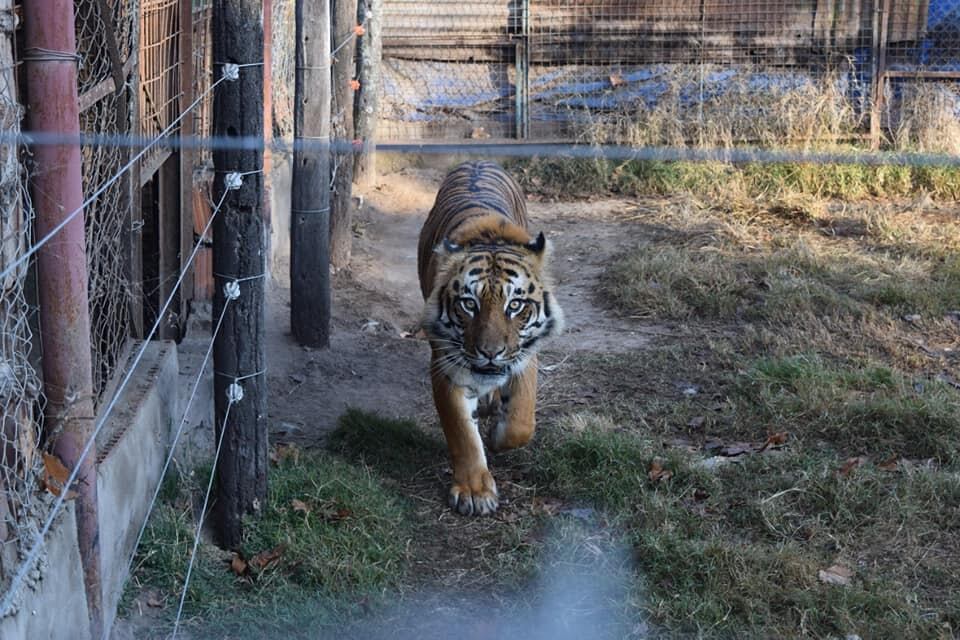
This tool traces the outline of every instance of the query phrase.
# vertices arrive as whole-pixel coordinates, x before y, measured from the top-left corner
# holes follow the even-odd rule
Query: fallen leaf
[[[900,459],[898,455],[895,454],[883,462],[877,465],[877,468],[883,471],[890,472],[894,472],[899,470],[899,466]]]
[[[240,554],[235,554],[231,560],[230,565],[231,570],[238,576],[242,576],[246,574],[248,569],[248,563],[244,560]]]
[[[758,452],[762,452],[769,448],[778,447],[784,445],[788,438],[788,433],[784,431],[782,432],[778,432],[768,436],[764,443],[758,450]]]
[[[335,502],[331,501],[320,505],[314,510],[320,518],[328,522],[338,522],[352,516],[352,511],[346,508],[340,506]]]
[[[147,595],[145,602],[148,607],[155,608],[160,608],[164,606],[163,598],[156,592],[152,591]]]
[[[285,550],[285,544],[280,544],[272,549],[258,553],[250,560],[249,565],[261,572],[262,571],[277,563],[282,556]]]
[[[660,482],[668,480],[672,477],[672,471],[664,468],[662,460],[655,458],[651,463],[648,473],[649,479],[653,482]]]
[[[704,424],[706,420],[704,416],[698,416],[690,419],[687,424],[688,428],[697,429],[701,428]]]
[[[42,478],[42,482],[47,491],[55,496],[59,496],[64,488],[70,475],[70,471],[61,461],[58,457],[47,452],[43,452],[44,472]],[[77,496],[77,492],[73,490],[69,490],[66,495],[65,500],[71,500]]]
[[[818,572],[818,578],[822,583],[842,586],[849,585],[853,574],[852,570],[839,564],[835,564]]]
[[[291,502],[291,506],[295,512],[299,512],[308,515],[311,511],[311,509],[307,503],[298,499],[293,499]]]
[[[863,464],[867,461],[865,457],[860,456],[856,457],[852,457],[847,459],[841,467],[838,472],[840,476],[845,477],[849,475],[855,469]]]
[[[627,83],[623,78],[621,74],[616,72],[609,76],[609,80],[612,87],[615,88],[623,85]]]

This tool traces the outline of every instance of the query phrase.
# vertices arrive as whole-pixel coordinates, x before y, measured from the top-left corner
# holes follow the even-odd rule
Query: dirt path
[[[378,412],[390,417],[422,417],[433,423],[427,372],[429,353],[425,342],[402,336],[414,331],[422,306],[416,271],[417,237],[443,175],[441,171],[408,169],[382,177],[377,186],[361,193],[361,205],[356,217],[353,261],[348,269],[335,275],[331,349],[309,350],[297,347],[288,332],[289,290],[284,269],[270,292],[267,346],[270,361],[271,423],[275,437],[304,444],[318,443],[349,406]],[[554,272],[561,304],[567,315],[568,331],[551,345],[543,360],[547,365],[574,351],[619,352],[644,346],[659,330],[655,327],[638,327],[636,322],[618,318],[597,305],[593,292],[597,276],[611,257],[635,241],[638,227],[621,221],[624,201],[601,200],[592,202],[552,203],[530,201],[529,208],[533,227],[544,230],[555,246]]]

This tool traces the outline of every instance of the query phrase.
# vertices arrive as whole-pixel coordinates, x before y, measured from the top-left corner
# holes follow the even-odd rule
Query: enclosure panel
[[[475,0],[471,1],[445,0],[435,0],[431,2],[423,2],[416,0],[391,0],[384,3],[383,14],[384,27],[383,36],[386,42],[401,39],[413,39],[426,40],[431,43],[439,39],[453,39],[482,36],[495,37],[506,34],[514,17],[518,3],[505,0]]]

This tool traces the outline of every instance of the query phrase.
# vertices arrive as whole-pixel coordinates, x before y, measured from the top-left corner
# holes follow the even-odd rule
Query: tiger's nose
[[[494,352],[490,349],[485,349],[477,346],[477,351],[478,355],[482,357],[487,359],[488,361],[493,362],[498,358],[505,353],[507,347],[501,347],[498,351]]]

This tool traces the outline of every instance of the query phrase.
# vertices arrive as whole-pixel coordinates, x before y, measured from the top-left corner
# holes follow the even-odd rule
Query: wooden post
[[[529,35],[529,0],[521,0],[518,10],[517,41],[515,47],[515,138],[522,139],[529,137],[529,76],[530,58]]]
[[[874,15],[872,23],[873,27],[872,50],[872,79],[870,133],[871,146],[872,150],[878,150],[881,144],[883,136],[882,129],[882,113],[885,89],[886,53],[889,28],[890,0],[873,0]]]
[[[358,23],[364,25],[365,33],[357,44],[357,76],[360,86],[356,96],[354,113],[355,123],[355,138],[362,143],[361,151],[354,156],[354,184],[368,186],[372,184],[376,177],[376,156],[374,134],[379,111],[380,71],[382,52],[381,27],[382,0],[358,0]]]
[[[192,208],[193,202],[193,190],[194,148],[189,144],[183,144],[178,151],[179,167],[178,185],[179,189],[179,239],[180,271],[188,268],[188,274],[183,280],[179,294],[179,338],[185,332],[190,300],[194,299],[194,285],[193,266],[187,264],[194,245]],[[195,116],[193,110],[186,112],[186,108],[194,101],[193,35],[192,12],[193,0],[180,0],[179,13],[179,33],[178,50],[180,67],[179,74],[179,111],[185,114],[180,124],[180,135],[182,140],[193,137]]]
[[[330,296],[330,264],[329,253],[331,193],[330,186],[330,148],[331,82],[330,63],[331,45],[329,0],[296,0],[296,57],[294,111],[294,150],[291,199],[291,331],[300,344],[313,347],[324,347],[329,345]]]
[[[166,311],[158,329],[158,337],[167,340],[179,340],[181,328],[185,327],[181,313],[187,308],[182,289],[174,290],[184,257],[181,244],[183,215],[181,209],[181,170],[178,153],[171,153],[160,166],[157,172],[159,178],[156,183],[158,187],[157,208],[159,261],[159,292],[158,301],[161,306],[164,301],[172,298],[172,302]],[[192,243],[192,232],[190,238]]]
[[[265,363],[263,354],[265,242],[262,219],[262,149],[219,149],[214,151],[214,200],[218,203],[227,187],[226,176],[241,173],[242,184],[228,192],[213,224],[215,290],[213,315],[218,318],[225,304],[229,304],[214,345],[215,436],[223,445],[216,465],[217,495],[213,524],[220,543],[227,548],[236,548],[242,540],[242,517],[257,513],[266,498],[267,442]],[[238,79],[222,82],[214,92],[213,129],[215,137],[263,138],[262,6],[260,0],[216,0],[213,7],[212,40],[217,78],[224,72],[223,60],[240,65]],[[240,295],[227,301],[226,284],[236,282]]]
[[[336,52],[333,58],[333,99],[332,130],[334,139],[339,143],[349,145],[353,139],[353,107],[354,89],[351,82],[355,69],[354,57],[356,41],[354,30],[356,26],[357,0],[333,0],[333,14],[331,32],[333,39],[332,44]],[[350,261],[352,238],[352,181],[353,165],[352,150],[341,147],[340,151],[334,153],[334,173],[332,181],[333,193],[331,204],[330,233],[330,263],[337,269],[346,267]]]

